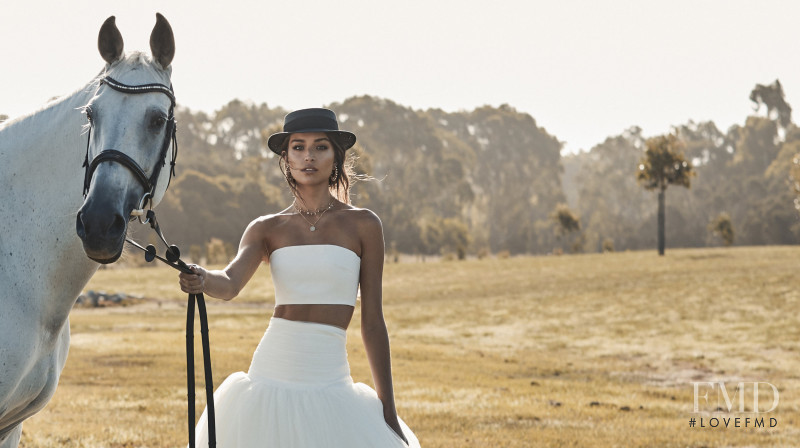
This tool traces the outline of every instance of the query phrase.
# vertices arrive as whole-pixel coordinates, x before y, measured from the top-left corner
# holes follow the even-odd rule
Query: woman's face
[[[316,133],[295,133],[290,135],[287,152],[287,156],[291,173],[298,184],[307,185],[321,183],[327,184],[333,170],[335,159],[333,146],[326,133],[320,132]]]

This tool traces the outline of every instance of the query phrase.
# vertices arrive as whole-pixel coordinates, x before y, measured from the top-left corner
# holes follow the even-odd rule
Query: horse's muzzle
[[[118,213],[100,213],[82,209],[77,213],[76,224],[76,231],[83,243],[84,251],[89,258],[101,264],[107,264],[115,262],[121,255],[127,230],[127,221]]]

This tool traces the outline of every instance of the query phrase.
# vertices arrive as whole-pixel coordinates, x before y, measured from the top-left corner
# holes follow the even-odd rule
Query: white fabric
[[[329,325],[294,321],[273,317],[253,357],[248,373],[237,372],[229,376],[215,392],[217,447],[225,448],[406,448],[405,444],[384,421],[382,410],[382,404],[374,390],[363,383],[354,383],[351,377],[345,348],[346,336],[345,330]],[[198,448],[207,446],[207,408],[203,413],[196,427],[196,444]],[[420,447],[419,441],[402,419],[401,428],[411,447]]]
[[[325,244],[287,246],[276,249],[270,255],[270,269],[275,289],[275,305],[296,304],[338,304],[355,306],[360,273],[360,257],[351,250],[337,245]]]

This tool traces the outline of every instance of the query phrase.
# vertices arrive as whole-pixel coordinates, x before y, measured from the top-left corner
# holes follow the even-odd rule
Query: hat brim
[[[273,134],[268,138],[268,146],[270,150],[279,155],[281,154],[281,147],[286,139],[292,134],[300,133],[323,132],[327,134],[332,138],[346,151],[356,143],[356,136],[352,133],[348,131],[324,129],[304,129],[291,132],[281,132]]]

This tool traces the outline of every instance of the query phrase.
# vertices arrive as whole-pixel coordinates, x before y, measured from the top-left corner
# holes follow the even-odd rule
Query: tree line
[[[713,122],[691,122],[673,127],[673,152],[690,166],[691,176],[681,181],[687,188],[672,188],[665,198],[666,240],[671,247],[699,247],[725,245],[797,244],[800,239],[800,225],[795,203],[798,155],[800,151],[800,131],[791,119],[791,107],[785,103],[782,86],[778,80],[769,85],[756,85],[750,96],[757,113],[746,118],[743,125],[734,125],[722,133]],[[660,136],[645,138],[638,127],[632,127],[621,135],[608,138],[588,152],[564,158],[565,186],[569,202],[584,224],[585,251],[602,250],[603,241],[611,242],[617,250],[655,248],[658,244],[658,208],[653,194],[644,189],[638,170],[648,150]]]
[[[551,210],[565,200],[561,187],[560,142],[537,125],[533,118],[508,106],[478,108],[470,112],[417,111],[385,99],[361,95],[328,106],[338,113],[341,127],[357,133],[358,143],[347,153],[356,159],[356,172],[371,175],[375,180],[354,183],[351,196],[354,205],[374,210],[383,220],[388,251],[420,255],[449,254],[460,257],[472,254],[503,251],[541,253],[552,250],[557,239],[550,217]],[[164,228],[180,229],[181,235],[171,236],[179,245],[193,247],[201,253],[213,239],[216,248],[220,239],[231,251],[248,222],[258,216],[279,211],[291,203],[291,194],[278,167],[278,160],[265,146],[266,137],[280,129],[286,110],[234,100],[212,115],[178,108],[180,154],[178,161],[178,175],[157,212]]]
[[[561,156],[562,143],[537,124],[534,118],[507,105],[479,107],[471,111],[415,110],[382,98],[362,95],[329,105],[339,116],[341,127],[355,132],[359,142],[347,153],[356,158],[356,172],[372,175],[376,180],[355,183],[352,192],[353,205],[373,209],[383,220],[388,251],[412,254],[453,254],[461,258],[470,254],[580,252],[725,245],[796,244],[800,239],[800,228],[795,202],[800,176],[800,129],[794,124],[779,81],[757,86],[749,94],[757,111],[723,132],[712,122],[678,124],[669,135],[647,137],[635,126],[594,146],[587,152]],[[231,256],[246,225],[255,217],[282,210],[292,201],[273,153],[266,149],[266,137],[280,129],[286,109],[233,100],[212,114],[177,108],[179,146],[178,175],[158,210],[159,222],[173,233],[170,238],[196,255],[222,262]]]

